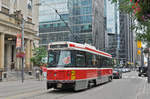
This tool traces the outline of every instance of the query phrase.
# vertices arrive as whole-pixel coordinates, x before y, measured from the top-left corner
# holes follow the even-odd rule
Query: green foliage
[[[137,20],[142,23],[142,22],[149,21],[150,19],[150,1],[148,0],[142,0],[144,1],[138,0],[140,1],[134,0],[111,0],[113,4],[114,3],[119,3],[119,10],[121,10],[121,11],[126,13],[131,14],[136,17],[136,21]]]
[[[148,21],[149,22],[144,22],[137,26],[136,29],[137,40],[140,40],[144,42],[149,43],[150,41],[150,22]],[[140,32],[141,31],[143,32]]]
[[[35,48],[33,51],[33,57],[31,58],[31,62],[33,62],[33,64],[37,66],[41,66],[43,64],[42,59],[46,57],[47,55],[47,50],[43,47],[37,47],[39,48]]]
[[[145,0],[142,2],[143,1],[139,2],[138,3],[138,7],[136,4],[137,0],[132,0],[132,2],[129,1],[131,0],[112,0],[112,3],[118,3],[119,1],[119,9],[120,11],[131,15],[132,19],[134,19],[134,23],[136,19],[136,24],[133,24],[131,28],[135,32],[137,37],[136,40],[140,40],[147,43],[150,43],[150,17],[148,16],[150,13],[150,2],[149,0]],[[135,11],[135,7],[136,8],[141,8],[138,10],[136,9],[136,13]]]

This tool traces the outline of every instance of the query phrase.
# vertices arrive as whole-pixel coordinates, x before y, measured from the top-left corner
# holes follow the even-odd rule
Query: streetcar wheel
[[[92,88],[92,86],[90,82],[88,82],[88,89]]]
[[[122,75],[121,74],[120,79],[122,79]]]
[[[48,83],[47,84],[47,90],[53,87],[52,86],[52,85]]]
[[[112,76],[109,77],[109,82],[113,81],[112,80]]]
[[[141,77],[141,74],[138,74],[139,77]]]

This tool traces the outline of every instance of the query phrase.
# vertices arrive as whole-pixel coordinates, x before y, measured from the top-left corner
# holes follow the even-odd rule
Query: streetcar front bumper
[[[58,89],[62,89],[73,88],[75,83],[75,81],[71,80],[48,80],[47,83],[47,89],[53,88]]]

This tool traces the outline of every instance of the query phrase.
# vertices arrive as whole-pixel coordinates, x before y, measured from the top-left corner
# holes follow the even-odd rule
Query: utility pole
[[[148,58],[147,63],[148,61],[147,72],[147,80],[150,85],[150,60],[149,62],[150,58],[150,50],[149,46],[150,48],[150,43],[148,43]]]
[[[65,21],[61,16],[56,9],[53,8],[58,16],[60,17],[60,20],[64,22],[66,26],[69,30],[71,34],[71,35],[67,36],[69,37],[69,41],[73,41],[78,42],[79,40],[79,35],[74,34],[71,29],[67,22],[65,22]],[[73,38],[70,37],[72,36]]]
[[[150,47],[149,49],[150,45],[148,42],[147,47],[144,51],[144,53],[148,55],[147,62],[147,66],[148,64],[147,69],[147,80],[150,85],[150,60],[149,62],[150,58]]]
[[[143,48],[141,46],[141,68],[143,71],[144,63],[144,57],[143,52]]]
[[[22,41],[21,48],[21,52],[24,53],[24,27],[25,21],[23,17],[22,19],[21,29],[22,33]],[[24,81],[24,55],[22,58],[22,74],[21,72],[22,76],[21,74],[22,78],[22,84]]]

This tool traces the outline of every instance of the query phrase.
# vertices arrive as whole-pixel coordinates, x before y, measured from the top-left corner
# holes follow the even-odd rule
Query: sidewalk
[[[150,84],[147,83],[147,77],[146,80],[144,82],[144,87],[142,89],[140,95],[136,98],[139,99],[150,99]]]
[[[21,74],[22,75],[21,71],[7,71],[6,74],[7,74],[5,78],[3,78],[1,82],[13,81],[17,81],[22,79],[22,78]],[[24,79],[27,80],[31,79],[35,79],[35,76],[33,75],[29,75],[29,74],[24,72]]]

